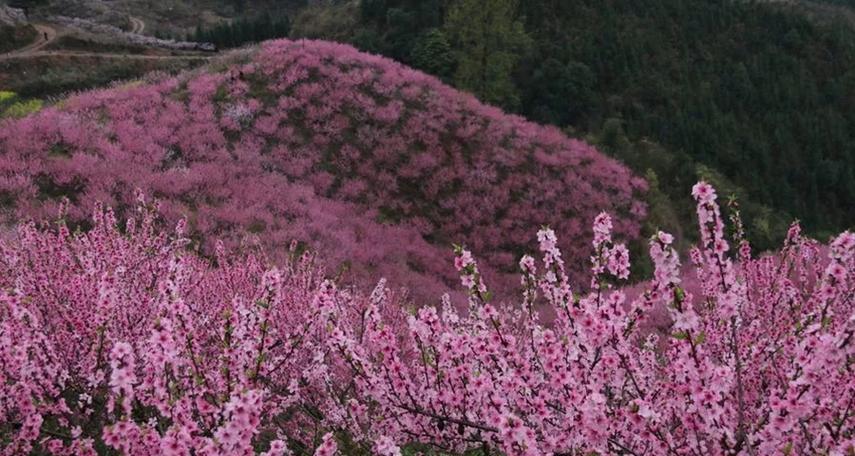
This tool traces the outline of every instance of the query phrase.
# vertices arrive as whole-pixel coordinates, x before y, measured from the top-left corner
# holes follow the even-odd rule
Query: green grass
[[[43,101],[36,99],[23,99],[19,97],[17,93],[10,91],[6,91],[0,90],[0,119],[7,118],[20,118],[37,111],[41,109],[43,105]]]
[[[21,118],[38,111],[43,107],[43,101],[36,99],[28,99],[19,101],[13,103],[0,114],[0,118]]]

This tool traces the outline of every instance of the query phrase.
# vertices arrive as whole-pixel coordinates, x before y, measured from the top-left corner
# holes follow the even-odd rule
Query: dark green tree
[[[252,17],[242,17],[230,22],[220,24],[208,29],[197,26],[194,33],[188,38],[192,41],[213,43],[221,48],[227,48],[241,46],[248,43],[254,43],[275,38],[287,37],[290,32],[290,21],[287,15],[283,15],[275,17],[266,12],[263,14]]]
[[[530,72],[532,78],[521,86],[526,88],[524,92],[524,111],[529,113],[533,120],[560,125],[575,125],[594,108],[595,100],[595,76],[591,69],[583,63],[572,61],[566,65],[555,58],[547,58],[534,65],[534,70]]]
[[[512,77],[516,65],[530,42],[521,21],[517,19],[517,0],[456,0],[450,7],[446,20],[446,32],[456,52],[457,67],[454,79],[457,86],[470,91],[484,101],[513,109],[520,105],[519,93]]]
[[[394,58],[400,61],[407,61],[418,33],[416,15],[414,11],[402,8],[389,8],[387,12],[386,22],[388,26],[388,30],[386,34],[386,40],[390,55]]]
[[[414,67],[435,75],[445,80],[449,80],[453,73],[455,64],[453,52],[445,33],[440,29],[430,29],[419,37],[412,49],[411,58]]]

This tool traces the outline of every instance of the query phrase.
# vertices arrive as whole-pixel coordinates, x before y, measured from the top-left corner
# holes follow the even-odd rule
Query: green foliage
[[[291,36],[298,38],[319,38],[335,41],[347,41],[352,42],[357,34],[357,23],[359,19],[359,15],[353,2],[344,3],[327,6],[310,6],[302,9],[293,22]]]
[[[441,77],[448,78],[453,71],[453,57],[442,56],[451,52],[444,49],[449,37],[443,32],[439,34],[432,29],[442,29],[445,12],[445,0],[361,0],[359,4],[359,24],[353,36],[348,40],[363,49],[392,57],[402,62],[424,70]],[[437,52],[443,60],[432,69],[426,66],[428,57]]]
[[[41,109],[43,105],[43,101],[36,99],[31,99],[27,100],[15,101],[0,114],[0,118],[17,118],[24,117]]]
[[[781,213],[751,198],[751,194],[715,169],[697,162],[687,154],[671,150],[649,140],[630,141],[623,128],[624,122],[616,118],[609,118],[604,123],[599,134],[590,138],[599,148],[636,170],[645,177],[649,186],[646,201],[648,205],[648,215],[644,233],[649,235],[661,229],[674,234],[678,241],[678,247],[687,247],[697,241],[696,230],[684,225],[683,221],[694,218],[694,206],[675,194],[691,188],[693,182],[704,180],[713,184],[724,198],[733,197],[739,202],[748,237],[754,247],[763,250],[774,248],[780,244],[792,219],[789,214]],[[634,258],[643,258],[646,254],[645,246],[633,247],[639,252]]]
[[[421,35],[414,45],[412,52],[412,58],[413,66],[426,72],[438,76],[444,80],[448,80],[454,72],[455,61],[451,46],[444,32],[439,29],[431,29]]]
[[[18,26],[8,26],[0,24],[0,53],[3,53],[11,51],[27,45],[32,42],[37,38],[37,31],[32,25]]]
[[[638,173],[654,168],[664,191],[674,199],[688,190],[687,175],[698,175],[697,164],[717,173],[754,199],[752,204],[741,199],[745,220],[766,243],[784,234],[780,220],[800,219],[812,234],[855,226],[855,211],[850,210],[855,197],[855,91],[855,35],[851,27],[820,25],[794,10],[763,3],[696,0],[649,0],[604,2],[593,0],[532,0],[526,3],[526,25],[536,43],[516,74],[517,87],[523,88],[521,113],[540,122],[571,123],[582,131],[597,132],[602,126],[605,144],[613,148],[614,125],[605,119],[620,119],[620,125],[631,144],[652,140],[662,145],[659,157],[667,164],[634,166]],[[581,83],[580,95],[551,97],[556,89],[544,90],[545,80],[563,79],[556,67],[580,63],[594,73],[589,93]],[[672,162],[687,160],[690,169],[677,171]],[[640,161],[628,152],[615,154],[629,162]]]
[[[512,77],[512,73],[530,41],[521,21],[516,19],[517,0],[456,0],[451,6],[446,19],[446,30],[456,52],[457,68],[454,79],[457,87],[470,91],[484,101],[512,109],[518,107],[520,103],[519,91]]]
[[[690,230],[687,234],[683,225],[686,218],[680,215],[687,213],[692,208],[686,207],[678,207],[661,187],[659,177],[653,169],[648,169],[644,175],[649,187],[647,195],[648,211],[646,233],[651,234],[661,230],[673,234],[677,240],[677,247],[683,250],[692,244],[696,236],[696,230]],[[643,255],[648,253],[642,250]]]
[[[615,154],[627,147],[629,143],[623,127],[623,121],[618,118],[608,118],[604,123],[598,139],[599,145],[609,152]]]
[[[43,105],[43,101],[36,99],[22,99],[15,92],[9,91],[0,91],[0,119],[7,118],[19,118],[28,115],[41,109]]]
[[[213,43],[220,48],[226,48],[237,47],[249,43],[254,43],[275,38],[287,37],[292,29],[289,17],[285,15],[272,16],[269,12],[253,17],[242,17],[230,22],[220,24],[208,29],[197,27],[195,31],[188,39],[192,41]]]
[[[747,192],[741,187],[735,184],[720,173],[713,169],[701,164],[697,166],[697,176],[715,186],[723,197],[736,200],[739,204],[742,215],[750,221],[746,227],[746,233],[748,238],[754,245],[764,249],[780,244],[787,229],[792,220],[788,216],[784,216],[768,206],[750,200]]]
[[[17,8],[21,8],[21,9],[34,7],[41,6],[48,4],[50,0],[11,0],[7,2],[10,7]]]
[[[381,19],[385,14],[387,1],[383,0],[362,0],[360,3],[360,12],[362,19],[368,21]]]
[[[548,58],[536,66],[531,77],[531,83],[524,86],[522,99],[525,103],[523,110],[531,113],[531,115],[541,121],[558,125],[576,124],[595,106],[596,98],[595,88],[596,78],[590,67],[583,63],[575,61],[566,63],[554,58]],[[573,105],[568,105],[568,100],[574,100]]]

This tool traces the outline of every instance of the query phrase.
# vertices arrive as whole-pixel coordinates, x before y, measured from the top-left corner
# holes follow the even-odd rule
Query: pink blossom
[[[332,433],[328,433],[323,436],[321,445],[318,447],[314,453],[314,456],[332,456],[336,454],[337,450],[337,445],[333,436]]]
[[[61,105],[0,126],[0,190],[17,202],[5,221],[52,219],[63,195],[71,200],[66,219],[71,223],[84,222],[99,201],[122,211],[132,206],[137,188],[158,197],[163,215],[171,224],[186,217],[188,233],[208,255],[219,240],[232,249],[259,243],[281,262],[282,248],[294,241],[319,253],[329,274],[365,288],[381,276],[410,290],[410,298],[423,305],[456,288],[447,243],[466,244],[481,260],[481,270],[503,300],[513,298],[517,281],[513,272],[520,252],[532,250],[531,226],[549,225],[562,236],[560,246],[568,257],[565,274],[579,284],[585,279],[585,259],[593,234],[587,222],[604,208],[611,208],[615,233],[626,239],[638,238],[645,209],[642,197],[647,185],[626,168],[582,141],[570,139],[554,128],[540,126],[482,104],[431,77],[384,58],[361,53],[346,45],[325,42],[280,40],[265,43],[231,68],[163,77],[138,86],[81,93]]]
[[[390,438],[385,436],[381,436],[376,440],[374,448],[375,453],[380,456],[401,456],[402,454],[400,449]]]
[[[716,193],[712,186],[702,181],[694,185],[692,189],[692,196],[696,198],[700,203],[708,203],[713,201],[716,197]]]

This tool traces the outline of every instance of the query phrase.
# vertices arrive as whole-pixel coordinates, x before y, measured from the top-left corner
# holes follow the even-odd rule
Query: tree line
[[[290,34],[291,24],[289,17],[283,14],[275,15],[266,12],[255,16],[246,16],[210,27],[197,26],[194,32],[188,35],[185,40],[189,41],[214,43],[218,48],[231,48],[250,43],[255,43],[270,39],[286,37]]]

